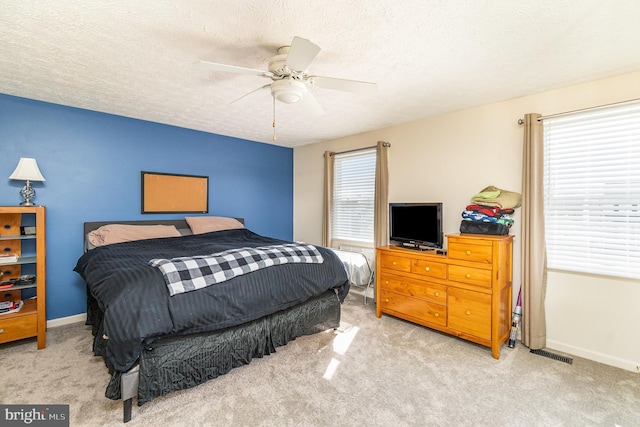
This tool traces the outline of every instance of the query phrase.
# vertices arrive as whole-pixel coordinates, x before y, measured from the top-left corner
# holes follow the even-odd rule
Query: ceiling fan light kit
[[[271,84],[271,93],[277,100],[287,104],[290,104],[298,102],[305,96],[305,87],[303,82],[288,78],[275,81]]]

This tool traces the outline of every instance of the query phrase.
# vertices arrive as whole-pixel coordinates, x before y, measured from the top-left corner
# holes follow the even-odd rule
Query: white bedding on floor
[[[350,281],[353,285],[365,287],[370,284],[373,271],[369,264],[368,260],[364,254],[359,252],[336,249],[332,249],[338,256],[343,263],[347,272]]]

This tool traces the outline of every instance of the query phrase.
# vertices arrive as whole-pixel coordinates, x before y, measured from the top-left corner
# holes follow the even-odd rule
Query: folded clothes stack
[[[489,186],[482,190],[471,198],[471,202],[462,213],[462,220],[460,228],[460,233],[500,235],[509,234],[509,230],[514,221],[511,215],[514,213],[515,209],[521,205],[521,196],[519,193],[503,190],[493,186]]]

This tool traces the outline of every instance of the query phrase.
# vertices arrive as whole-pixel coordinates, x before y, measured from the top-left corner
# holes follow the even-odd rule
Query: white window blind
[[[640,101],[588,111],[543,120],[545,151],[544,173],[545,187],[545,219],[548,267],[556,269],[629,278],[640,278]]]
[[[376,148],[335,154],[334,171],[333,202],[332,221],[332,239],[336,242],[373,245],[374,235],[374,204],[375,180]]]

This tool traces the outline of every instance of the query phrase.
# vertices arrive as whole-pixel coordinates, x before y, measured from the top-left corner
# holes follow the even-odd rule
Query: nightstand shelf
[[[8,263],[0,263],[0,269],[1,271],[3,267],[12,265],[33,264],[37,263],[37,257],[35,256],[21,256],[16,262]],[[0,246],[2,246],[1,243]],[[0,216],[1,218],[1,213]],[[5,239],[8,240],[10,239]]]
[[[0,206],[0,252],[18,254],[17,262],[0,263],[0,282],[6,282],[26,274],[35,274],[36,280],[31,283],[18,283],[7,289],[0,289],[0,301],[23,301],[23,305],[18,312],[0,314],[0,344],[26,338],[37,337],[37,348],[42,349],[46,347],[46,245],[45,241],[46,227],[46,209],[41,206]],[[20,230],[24,225],[35,228],[35,234],[21,235]]]
[[[0,241],[7,240],[25,240],[34,239],[37,237],[34,235],[0,235]]]

